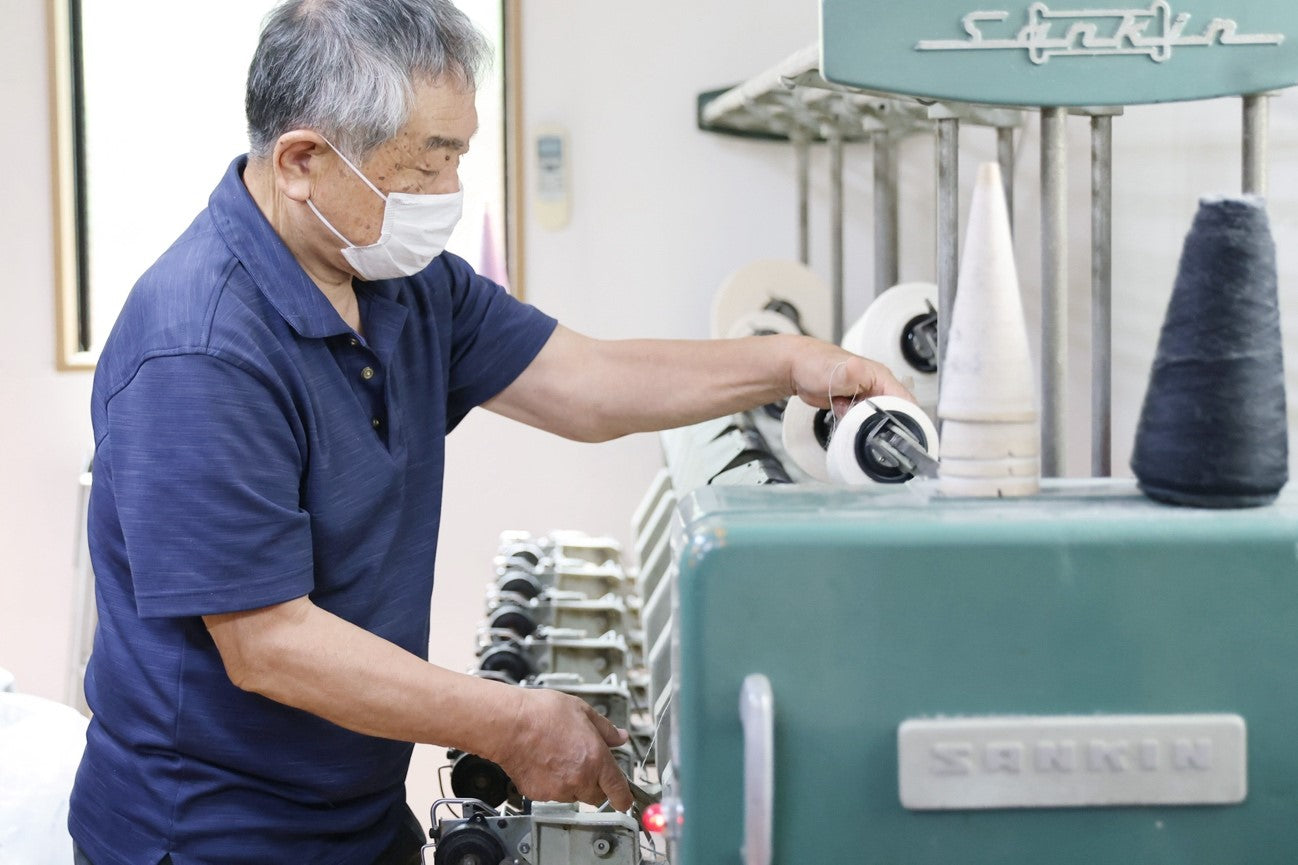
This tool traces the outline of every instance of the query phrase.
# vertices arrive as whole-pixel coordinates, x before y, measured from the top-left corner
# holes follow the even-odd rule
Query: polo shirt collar
[[[209,199],[209,210],[218,231],[235,257],[239,260],[262,292],[287,323],[305,338],[323,338],[350,333],[351,330],[292,254],[258,207],[242,180],[248,157],[244,155],[234,160]],[[386,300],[395,300],[399,288],[392,280],[356,283]]]

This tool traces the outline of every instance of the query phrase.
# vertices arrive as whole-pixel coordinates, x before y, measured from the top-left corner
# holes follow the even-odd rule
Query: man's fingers
[[[627,811],[633,806],[633,799],[627,779],[610,755],[600,773],[600,788],[612,807],[618,811]]]
[[[628,733],[612,724],[609,720],[587,705],[587,716],[607,745],[611,747],[619,746],[628,742]]]

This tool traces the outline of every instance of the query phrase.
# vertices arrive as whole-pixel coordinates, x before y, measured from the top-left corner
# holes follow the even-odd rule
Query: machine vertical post
[[[805,129],[799,128],[791,134],[794,149],[796,165],[798,212],[798,259],[804,266],[810,262],[809,236],[810,214],[809,204],[810,200],[810,137]]]
[[[899,278],[899,225],[897,143],[895,136],[886,129],[872,135],[874,179],[874,228],[875,296],[879,295],[897,283]]]
[[[939,318],[938,339],[939,374],[941,360],[944,354],[957,287],[959,267],[959,119],[952,117],[937,119],[937,257],[938,309]]]
[[[1092,116],[1092,342],[1092,407],[1091,470],[1094,477],[1107,477],[1112,475],[1112,403],[1111,399],[1112,385],[1112,115]]]
[[[1042,107],[1041,113],[1042,261],[1042,340],[1041,344],[1042,360],[1042,432],[1041,469],[1043,477],[1060,477],[1064,472],[1066,453],[1068,257],[1066,108]]]
[[[834,343],[841,343],[844,331],[844,199],[843,176],[843,133],[835,126],[828,131],[830,158],[832,269],[832,334]]]
[[[1243,96],[1243,193],[1266,197],[1268,191],[1269,171],[1269,94],[1253,94]]]
[[[1011,229],[1014,223],[1014,178],[1015,160],[1014,127],[997,127],[997,151]]]

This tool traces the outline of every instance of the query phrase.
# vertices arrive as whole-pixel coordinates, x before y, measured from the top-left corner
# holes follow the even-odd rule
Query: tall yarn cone
[[[1219,508],[1253,507],[1272,503],[1288,479],[1287,419],[1274,243],[1263,200],[1248,195],[1242,198],[1204,198],[1186,240],[1178,273],[1161,334],[1137,430],[1131,465],[1141,489],[1151,498],[1172,504]]]
[[[989,162],[980,167],[972,200],[956,296],[942,359],[938,414],[943,420],[1017,423],[1037,421],[1034,376],[1014,256],[1010,224],[998,164]]]

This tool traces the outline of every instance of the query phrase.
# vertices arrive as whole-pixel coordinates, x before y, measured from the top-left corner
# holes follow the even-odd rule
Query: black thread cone
[[[1137,431],[1131,465],[1142,490],[1153,499],[1174,504],[1218,508],[1252,507],[1272,503],[1288,479],[1287,421],[1274,243],[1262,200],[1248,197],[1240,199],[1204,199],[1186,240],[1174,289],[1165,319]]]

